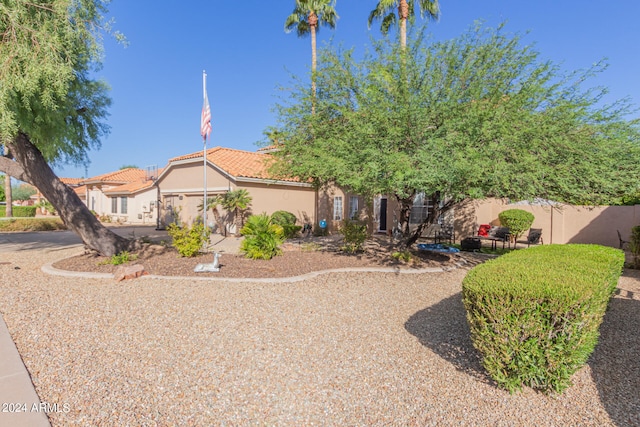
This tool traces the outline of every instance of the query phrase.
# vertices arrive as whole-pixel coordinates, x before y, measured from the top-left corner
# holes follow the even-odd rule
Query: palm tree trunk
[[[408,4],[406,0],[401,0],[398,6],[399,21],[401,44],[401,48],[405,49],[407,45],[407,21],[409,14],[409,8]]]
[[[315,114],[315,103],[317,91],[316,84],[317,55],[316,48],[316,27],[311,25],[311,38],[312,60],[312,77],[311,75],[312,83],[312,114]]]

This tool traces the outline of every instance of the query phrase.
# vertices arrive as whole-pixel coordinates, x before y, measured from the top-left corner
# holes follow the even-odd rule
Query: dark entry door
[[[381,198],[380,201],[379,223],[379,230],[382,231],[386,231],[387,229],[387,199],[385,198]]]

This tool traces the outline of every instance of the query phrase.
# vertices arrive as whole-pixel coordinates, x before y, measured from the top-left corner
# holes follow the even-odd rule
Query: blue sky
[[[243,2],[192,0],[188,1],[112,0],[110,14],[116,21],[115,27],[126,35],[129,44],[126,48],[109,38],[105,39],[104,68],[97,74],[109,83],[113,102],[108,120],[112,132],[103,139],[101,150],[89,152],[90,166],[59,165],[54,168],[60,177],[89,177],[113,171],[126,164],[133,164],[143,168],[150,165],[164,166],[169,158],[200,150],[203,146],[199,131],[202,102],[202,70],[208,73],[207,90],[211,106],[213,130],[207,146],[222,146],[253,151],[264,138],[263,131],[276,122],[273,108],[279,94],[278,87],[289,84],[291,74],[304,75],[310,70],[310,38],[297,38],[295,33],[286,34],[283,29],[284,21],[293,9],[294,0],[251,0]],[[636,23],[640,12],[640,2],[625,0],[606,3],[589,0],[540,1],[486,0],[442,0],[440,22],[429,24],[435,40],[444,40],[460,36],[476,19],[494,27],[506,20],[508,32],[530,32],[524,39],[526,43],[534,43],[542,58],[552,60],[566,70],[584,69],[603,58],[608,58],[609,68],[589,85],[606,85],[610,90],[609,101],[629,96],[633,104],[640,105],[640,26]],[[331,40],[363,52],[371,37],[380,38],[377,25],[367,29],[367,17],[377,0],[337,0],[339,18],[336,29],[322,28],[318,40],[319,47]]]

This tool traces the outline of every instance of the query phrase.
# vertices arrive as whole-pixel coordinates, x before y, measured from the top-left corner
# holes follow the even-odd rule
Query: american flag
[[[204,100],[201,117],[201,135],[205,140],[210,134],[212,129],[211,122],[211,113],[210,106],[208,101],[208,97],[205,90],[204,96]]]

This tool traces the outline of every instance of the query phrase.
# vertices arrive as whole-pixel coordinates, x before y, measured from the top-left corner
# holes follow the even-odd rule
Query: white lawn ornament
[[[219,261],[220,255],[217,251],[214,255],[214,261],[213,263],[205,264],[197,264],[194,270],[194,272],[219,272],[220,270],[220,266]]]

